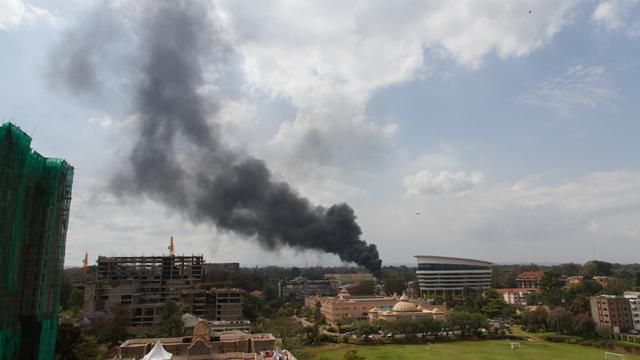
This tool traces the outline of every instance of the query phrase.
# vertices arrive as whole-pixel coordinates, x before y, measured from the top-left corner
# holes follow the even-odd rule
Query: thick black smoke
[[[213,223],[219,228],[257,239],[262,246],[272,249],[285,245],[299,249],[314,249],[336,254],[344,261],[359,264],[378,276],[381,264],[376,246],[360,239],[361,232],[352,208],[345,204],[337,204],[328,208],[313,205],[283,182],[276,181],[263,161],[234,152],[222,143],[220,133],[205,105],[216,99],[204,99],[198,91],[206,84],[203,66],[222,45],[217,39],[209,16],[210,8],[202,1],[150,1],[138,7],[139,21],[132,27],[135,39],[127,56],[137,69],[130,76],[135,79],[133,109],[137,117],[134,147],[129,155],[128,166],[111,180],[111,188],[121,196],[146,196],[186,215],[195,222]],[[64,84],[77,91],[86,90],[86,86],[75,71],[73,64],[83,64],[80,75],[86,74],[92,82],[98,77],[87,71],[87,65],[100,56],[101,45],[83,37],[102,33],[96,26],[112,22],[92,22],[73,30],[73,39],[81,38],[77,45],[68,41],[61,47],[67,55],[61,59],[55,59],[60,79],[74,79]]]

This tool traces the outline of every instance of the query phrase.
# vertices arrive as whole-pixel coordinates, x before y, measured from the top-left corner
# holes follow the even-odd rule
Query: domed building
[[[391,307],[373,307],[368,311],[369,319],[372,320],[379,319],[387,321],[405,320],[423,318],[428,317],[439,320],[445,319],[446,315],[446,310],[442,310],[436,306],[426,305],[417,305],[404,293],[398,300],[398,302]]]

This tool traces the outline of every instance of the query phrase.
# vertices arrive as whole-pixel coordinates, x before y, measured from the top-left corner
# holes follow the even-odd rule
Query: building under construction
[[[212,289],[212,285],[203,281],[204,273],[203,269],[204,263],[203,256],[169,256],[99,257],[97,271],[94,278],[85,284],[85,310],[109,311],[116,304],[127,305],[131,311],[130,325],[152,325],[161,323],[162,308],[165,301],[170,300],[176,301],[183,311],[191,313],[199,317],[211,320],[240,320],[242,316],[242,299],[243,291],[239,289]]]
[[[59,302],[73,175],[73,168],[63,160],[46,158],[31,149],[31,138],[17,127],[8,123],[0,126],[0,360],[15,359],[33,359],[46,360],[53,359],[57,332]]]

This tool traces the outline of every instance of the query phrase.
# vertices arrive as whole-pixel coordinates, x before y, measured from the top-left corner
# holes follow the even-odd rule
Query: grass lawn
[[[360,355],[364,355],[369,360],[395,359],[402,360],[426,359],[453,360],[482,360],[523,359],[541,359],[596,360],[604,359],[604,349],[568,344],[537,341],[520,341],[521,349],[511,349],[508,342],[501,340],[488,340],[486,341],[467,341],[443,343],[435,343],[431,345],[383,345],[373,346],[340,344],[311,348],[306,348],[307,354],[311,355],[312,359],[318,360],[322,359],[335,360],[342,359],[345,352],[349,349],[356,349]],[[640,355],[628,354],[624,353],[624,359],[640,359]]]

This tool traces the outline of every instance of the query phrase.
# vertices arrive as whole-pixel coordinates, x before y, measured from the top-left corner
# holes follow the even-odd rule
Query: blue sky
[[[355,209],[366,240],[376,243],[386,264],[411,263],[415,254],[473,257],[496,262],[583,262],[594,257],[617,262],[636,262],[640,244],[640,164],[638,148],[640,93],[640,2],[631,0],[605,1],[527,1],[508,3],[497,1],[424,2],[270,2],[216,1],[211,3],[211,26],[217,28],[227,47],[223,62],[208,69],[209,83],[201,95],[223,97],[220,113],[214,120],[222,126],[228,144],[264,159],[278,175],[316,203],[349,202]],[[131,141],[128,135],[136,114],[130,114],[126,78],[102,78],[109,86],[102,97],[70,94],[52,82],[48,72],[57,59],[51,55],[63,36],[102,6],[134,22],[140,19],[133,2],[31,2],[0,0],[0,80],[0,118],[13,121],[34,136],[33,146],[44,155],[67,158],[76,168],[71,225],[68,233],[67,266],[79,265],[86,249],[92,258],[104,254],[157,254],[163,252],[172,234],[179,252],[202,253],[210,261],[238,261],[246,265],[338,264],[336,256],[285,249],[275,253],[261,249],[253,240],[193,223],[153,202],[119,201],[103,189],[106,180],[123,160]]]

